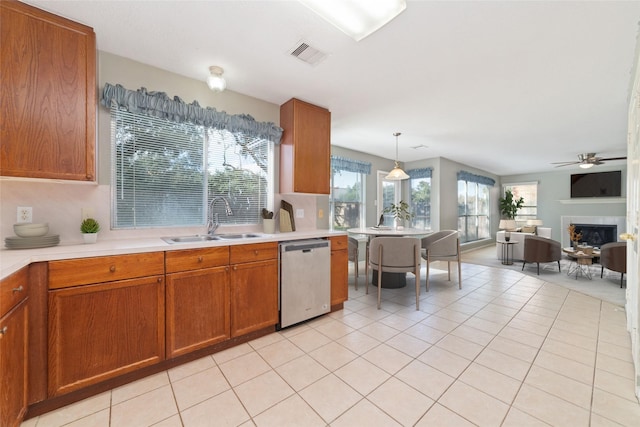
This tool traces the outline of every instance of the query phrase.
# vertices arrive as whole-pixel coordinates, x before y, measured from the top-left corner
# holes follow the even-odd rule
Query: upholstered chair
[[[420,272],[421,263],[420,254],[420,240],[416,238],[404,237],[375,237],[370,241],[368,262],[372,270],[377,270],[378,291],[377,302],[378,309],[381,309],[381,288],[383,272],[396,273],[406,273],[411,271],[415,276],[416,310],[419,310]],[[368,269],[365,289],[368,294]]]
[[[457,230],[442,230],[429,235],[421,240],[422,251],[421,255],[426,261],[426,290],[429,291],[429,275],[430,263],[434,261],[446,261],[448,269],[448,280],[451,281],[451,262],[457,262],[458,268],[458,277],[459,289],[461,289],[461,273],[460,250],[460,243]]]
[[[359,241],[353,237],[348,237],[348,260],[354,262],[355,287],[355,290],[358,290],[359,263]]]
[[[530,235],[525,237],[524,244],[524,257],[522,269],[523,271],[526,263],[537,263],[537,273],[539,276],[540,268],[540,263],[557,262],[558,264],[559,271],[561,271],[561,267],[560,263],[562,256],[561,246],[560,242],[548,238]]]
[[[626,272],[626,262],[627,242],[611,242],[602,246],[600,251],[601,277],[602,279],[604,268],[621,273],[620,282],[620,287],[623,287],[623,279]]]

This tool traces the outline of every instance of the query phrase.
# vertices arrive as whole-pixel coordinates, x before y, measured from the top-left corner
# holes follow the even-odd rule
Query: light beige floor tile
[[[487,346],[487,348],[513,357],[529,363],[533,362],[538,352],[538,349],[512,340],[498,336]]]
[[[278,374],[273,371],[269,371],[235,387],[234,388],[235,393],[251,416],[255,416],[272,406],[282,401],[292,395],[294,391]]]
[[[459,312],[467,315],[470,316],[474,314],[479,311],[480,308],[474,305],[470,305],[466,304],[459,300],[458,301],[448,306],[447,305],[447,309]]]
[[[386,414],[372,403],[364,399],[363,399],[333,422],[331,424],[332,427],[351,427],[360,425],[370,427],[386,427],[399,426],[401,425]]]
[[[368,394],[390,377],[390,375],[370,362],[362,358],[358,358],[335,371],[334,373],[347,384],[364,396]]]
[[[289,338],[289,340],[303,351],[308,352],[312,351],[332,341],[325,335],[321,333],[314,329],[311,329],[302,333]]]
[[[463,313],[446,308],[444,308],[434,314],[439,317],[459,324],[467,320],[471,315]]]
[[[419,356],[418,360],[429,365],[454,378],[458,377],[471,362],[471,361],[448,351],[434,346],[429,349]]]
[[[109,391],[80,401],[51,412],[44,414],[39,417],[38,424],[40,426],[55,427],[60,426],[90,415],[110,407],[112,392]]]
[[[391,317],[396,316],[402,317],[414,322],[419,322],[429,317],[430,313],[426,312],[421,308],[421,310],[417,311],[414,309],[409,307],[398,311],[394,313]],[[380,320],[383,321],[387,320],[387,318]],[[385,322],[387,324],[390,326],[394,326],[392,325]],[[422,301],[421,304],[422,306]]]
[[[258,338],[250,341],[248,344],[255,350],[259,349],[264,347],[275,343],[285,339],[285,338],[282,334],[275,332]]]
[[[534,333],[528,331],[531,331],[524,326],[525,330],[520,328],[511,326],[516,322],[510,322],[508,326],[501,330],[498,336],[508,339],[536,348],[540,348],[545,340],[545,336]]]
[[[575,405],[524,383],[514,402],[513,406],[522,411],[536,418],[555,426],[587,426],[589,422],[589,411]]]
[[[596,369],[594,386],[606,392],[613,394],[631,401],[637,401],[637,397],[635,395],[635,385],[633,379],[629,378],[624,378],[601,369]]]
[[[117,388],[113,389],[111,398],[112,400],[112,404],[116,404],[159,388],[170,384],[167,372],[161,372],[156,374],[149,376]]]
[[[441,331],[448,333],[454,329],[459,326],[459,322],[452,321],[435,315],[433,315],[422,321],[421,323]]]
[[[550,425],[529,415],[523,412],[514,407],[511,407],[501,427],[547,427]]]
[[[472,427],[475,425],[449,409],[437,403],[436,402],[419,421],[415,426],[418,427]]]
[[[475,316],[473,316],[464,323],[464,325],[479,330],[489,333],[493,335],[497,334],[504,328],[504,324],[497,323]]]
[[[626,426],[637,426],[640,420],[640,404],[628,400],[596,388],[593,394],[593,412]]]
[[[452,331],[450,335],[453,335],[482,346],[485,346],[492,341],[491,340],[495,338],[496,334],[486,332],[469,326],[466,323],[461,325],[457,328]]]
[[[434,344],[445,336],[446,336],[446,332],[444,332],[426,325],[424,324],[418,323],[404,331],[405,333],[421,340],[429,343]]]
[[[582,348],[588,350],[595,351],[598,346],[597,339],[594,337],[585,337],[585,336],[573,333],[556,328],[552,328],[549,333],[548,338],[554,339],[562,342]]]
[[[285,339],[255,350],[271,367],[275,368],[296,358],[300,357],[306,353],[289,340]],[[308,334],[304,332],[292,338],[294,339],[302,335]],[[321,335],[317,332],[313,331],[314,334]],[[325,337],[328,343],[330,341]]]
[[[214,367],[172,383],[173,391],[179,410],[183,410],[223,392],[230,389],[229,384],[218,367]]]
[[[359,331],[372,337],[376,339],[381,342],[388,341],[386,340],[390,339],[401,332],[397,330],[380,322],[376,322],[365,326],[359,329]]]
[[[112,406],[111,413],[111,425],[133,427],[142,426],[146,427],[178,413],[178,412],[170,384],[130,399]]]
[[[478,390],[457,380],[444,394],[437,402],[474,423],[481,426],[499,426],[509,409],[508,405]]]
[[[525,379],[524,383],[535,387],[541,390],[572,403],[585,409],[590,410],[592,394],[592,387],[562,375],[537,366],[533,366]]]
[[[521,384],[521,382],[498,372],[476,363],[472,363],[462,374],[458,380],[498,399],[507,404],[510,405],[515,397]]]
[[[510,328],[516,329],[520,331],[524,331],[528,333],[537,335],[541,337],[545,337],[548,335],[550,328],[549,326],[542,325],[528,321],[517,319],[512,319],[507,326]]]
[[[212,356],[215,362],[219,365],[228,361],[233,360],[243,355],[254,352],[254,350],[248,343],[244,343],[219,352],[213,354]]]
[[[351,387],[334,375],[330,374],[316,382],[299,392],[301,397],[328,423],[332,422],[338,417],[362,399],[362,395],[357,392]]]
[[[314,328],[319,332],[328,337],[329,339],[334,340],[344,336],[356,330],[340,321],[332,320],[331,322],[325,323]]]
[[[110,409],[104,409],[100,411],[65,425],[65,427],[110,427]]]
[[[597,350],[598,354],[603,354],[610,357],[619,359],[625,362],[632,362],[632,356],[631,349],[629,348],[605,342],[599,342],[597,345]]]
[[[330,373],[330,371],[324,367],[318,362],[310,356],[305,355],[282,365],[276,369],[278,373],[294,390],[298,391],[304,388]]]
[[[256,426],[261,427],[301,426],[309,427],[322,426],[327,425],[322,419],[300,396],[296,394],[284,400],[253,418]]]
[[[588,350],[556,340],[547,338],[542,346],[542,350],[570,359],[589,366],[595,366],[596,356],[596,351]]]
[[[432,399],[437,400],[456,379],[446,374],[435,368],[416,360],[412,362],[396,374],[395,377]]]
[[[605,342],[617,345],[622,347],[631,348],[631,342],[629,334],[624,331],[613,332],[605,330],[602,330],[598,337],[600,342]]]
[[[515,358],[503,353],[486,348],[475,360],[475,362],[493,370],[501,373],[517,380],[522,381],[525,377],[531,365],[531,364],[522,360]]]
[[[380,344],[380,341],[373,338],[359,331],[355,331],[335,341],[339,344],[359,355],[363,354]]]
[[[214,419],[216,426],[237,426],[249,420],[250,417],[233,391],[227,391],[181,412],[181,416],[184,427],[199,427],[212,425]]]
[[[434,345],[437,347],[444,349],[467,359],[472,360],[482,351],[484,347],[480,345],[459,337],[454,335],[453,332]]]
[[[597,358],[596,363],[597,369],[601,369],[612,373],[625,378],[634,378],[634,370],[633,363],[629,362],[613,357],[608,356],[604,354],[600,353]]]
[[[263,360],[261,356],[254,352],[252,352],[223,363],[219,364],[219,367],[231,386],[234,387],[250,379],[269,371],[272,368]]]
[[[540,351],[534,362],[534,366],[539,366],[558,374],[563,375],[588,385],[593,385],[594,368],[549,352]]]
[[[591,413],[590,427],[624,427],[623,425],[615,422],[607,418],[595,413]]]
[[[401,369],[413,360],[411,357],[385,344],[381,344],[363,355],[362,357],[388,373],[392,375]]]
[[[336,342],[332,342],[309,353],[309,355],[319,362],[326,368],[331,371],[334,371],[340,367],[345,365],[351,361],[358,357],[358,355]]]
[[[198,373],[216,366],[216,364],[211,356],[206,356],[199,359],[175,367],[168,370],[169,380],[172,382],[177,381],[188,376]]]
[[[569,332],[585,336],[591,338],[597,338],[598,334],[598,329],[594,328],[590,325],[583,325],[569,322],[562,320],[556,320],[553,327]]]
[[[181,420],[180,415],[175,415],[168,418],[157,423],[152,425],[152,427],[182,427],[183,425]]]
[[[386,344],[406,354],[411,357],[416,357],[423,353],[432,346],[429,343],[405,333],[401,333],[386,341],[385,345]]]
[[[527,311],[523,310],[514,316],[514,320],[518,320],[526,322],[529,322],[550,328],[554,322],[555,317],[551,317]]]
[[[387,414],[404,426],[414,425],[425,413],[435,401],[419,393],[405,383],[394,378],[391,378],[375,390],[366,398],[373,403]]]

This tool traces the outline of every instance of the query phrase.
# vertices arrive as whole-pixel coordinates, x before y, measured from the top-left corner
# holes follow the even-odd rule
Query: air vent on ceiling
[[[304,42],[300,42],[289,52],[292,56],[297,58],[304,62],[314,66],[326,58],[326,54]]]
[[[413,146],[410,148],[418,150],[419,149],[428,149],[429,147],[423,144],[418,145],[414,146]]]

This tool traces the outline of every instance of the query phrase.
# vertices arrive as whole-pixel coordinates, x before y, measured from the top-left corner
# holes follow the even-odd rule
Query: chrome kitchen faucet
[[[216,196],[210,201],[208,209],[208,215],[207,230],[208,234],[213,235],[219,226],[219,222],[218,213],[213,214],[213,208],[216,201],[221,200],[224,202],[225,206],[226,216],[232,216],[233,214],[229,202],[225,197],[221,196]]]

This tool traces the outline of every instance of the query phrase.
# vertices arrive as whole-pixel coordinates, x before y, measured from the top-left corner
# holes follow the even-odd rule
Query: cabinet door
[[[27,405],[27,385],[28,329],[27,304],[25,300],[0,319],[0,426],[19,426],[26,411]]]
[[[148,277],[49,291],[49,346],[48,359],[49,397],[57,396],[164,360],[165,290],[163,276]]]
[[[348,250],[335,250],[331,252],[331,303],[332,307],[342,303],[348,299]]]
[[[170,358],[229,339],[230,335],[229,298],[229,267],[225,266],[188,272],[176,273],[167,275],[166,293],[166,335],[167,357]]]
[[[0,81],[0,126],[1,130],[0,175],[9,176],[91,181],[95,181],[95,134],[96,94],[95,71],[96,63],[95,34],[91,28],[43,11],[23,3],[2,1],[0,5],[0,67],[2,74]]]
[[[277,260],[264,261],[232,265],[231,278],[231,336],[234,337],[246,334],[278,323],[278,268]]]
[[[330,186],[330,140],[331,114],[327,109],[304,102],[294,98],[282,105],[280,112],[280,123],[284,131],[280,149],[280,193],[287,193],[296,192],[301,193],[329,194]]]

